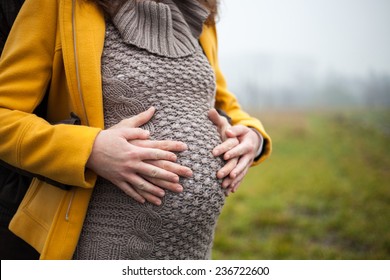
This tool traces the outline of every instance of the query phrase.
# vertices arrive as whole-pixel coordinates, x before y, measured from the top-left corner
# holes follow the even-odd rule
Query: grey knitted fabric
[[[148,0],[144,1],[140,1],[130,0],[125,3],[113,18],[113,22],[121,34],[123,41],[129,44],[132,44],[147,50],[152,53],[163,55],[169,57],[178,57],[188,55],[194,52],[198,44],[197,39],[202,30],[202,25],[200,20],[205,20],[208,15],[208,11],[202,7],[197,1],[191,0],[162,0],[158,2]]]
[[[207,15],[206,10],[193,1],[180,1],[180,8],[172,1],[161,1],[157,3],[145,0],[136,10],[137,16],[132,13],[123,14],[119,12],[114,24],[107,22],[106,37],[102,61],[102,68],[105,124],[107,129],[125,118],[133,116],[145,110],[151,106],[155,106],[157,110],[152,120],[143,127],[151,132],[151,138],[160,140],[167,139],[183,141],[189,146],[188,150],[178,154],[178,163],[191,168],[195,175],[191,178],[181,178],[180,182],[185,190],[179,194],[167,191],[161,206],[156,206],[149,203],[141,204],[126,195],[114,185],[106,180],[99,178],[95,187],[75,255],[74,259],[209,259],[211,250],[215,226],[225,199],[220,180],[216,179],[216,173],[224,164],[223,160],[212,155],[211,150],[221,142],[218,132],[207,116],[207,112],[214,105],[215,85],[215,77],[209,63],[197,41],[203,22]],[[160,37],[170,32],[159,33],[170,21],[176,33],[185,34],[187,37],[176,37],[176,46],[183,44],[186,48],[156,47],[152,42],[163,41]],[[133,31],[136,36],[118,26],[132,26],[135,21],[147,21],[158,18],[160,28],[150,29],[146,23],[141,30]],[[129,1],[127,5],[134,5],[134,1]],[[190,17],[185,11],[192,11]]]

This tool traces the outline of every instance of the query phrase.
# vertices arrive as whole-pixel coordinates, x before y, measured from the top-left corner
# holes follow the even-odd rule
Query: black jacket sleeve
[[[20,9],[24,2],[24,0],[0,0],[0,56],[2,52],[7,38],[10,31],[13,23]]]

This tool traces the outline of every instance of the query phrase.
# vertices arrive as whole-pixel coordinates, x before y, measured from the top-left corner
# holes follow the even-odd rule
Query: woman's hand
[[[91,169],[100,176],[110,181],[131,197],[143,204],[146,200],[157,205],[161,205],[161,199],[165,194],[164,189],[180,193],[183,189],[179,182],[179,176],[184,176],[188,177],[192,175],[191,169],[179,165],[175,163],[177,156],[172,152],[180,152],[186,150],[187,146],[183,142],[173,141],[156,141],[148,140],[149,136],[149,132],[138,127],[150,121],[156,109],[152,107],[145,111],[131,118],[123,120],[116,125],[99,133],[95,140],[92,151],[87,163],[87,167]]]
[[[225,166],[217,172],[217,177],[221,179],[223,178],[222,187],[227,189],[226,193],[227,195],[231,192],[235,192],[238,188],[242,180],[246,174],[254,159],[259,148],[261,140],[255,131],[245,126],[241,125],[231,126],[225,118],[219,115],[215,109],[211,109],[209,112],[209,118],[217,127],[223,141],[224,142],[213,149],[213,156],[219,156],[223,155],[223,157],[227,162]]]
[[[231,171],[227,180],[229,184],[229,191],[236,192],[241,182],[248,171],[253,162],[257,152],[259,149],[261,142],[260,136],[252,129],[242,125],[236,125],[226,130],[226,137],[235,137],[239,139],[239,144],[224,154],[224,159],[228,160],[232,158],[239,158],[237,166]]]
[[[219,115],[219,114],[215,109],[211,109],[208,114],[209,119],[215,124],[223,142],[219,145],[214,148],[212,152],[215,157],[219,156],[224,154],[239,144],[239,140],[235,137],[229,138],[227,137],[226,132],[231,126],[228,121],[225,117]],[[226,189],[226,193],[228,196],[229,192],[231,183],[230,174],[237,165],[239,159],[234,157],[226,161],[228,162],[217,172],[217,178],[223,179],[222,187]]]

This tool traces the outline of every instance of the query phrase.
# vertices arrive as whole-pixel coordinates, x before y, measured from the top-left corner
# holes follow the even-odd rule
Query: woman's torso
[[[141,204],[133,200],[108,181],[99,178],[93,194],[75,258],[140,259],[209,259],[215,225],[224,202],[224,194],[221,188],[221,181],[216,178],[216,173],[223,165],[223,160],[213,157],[211,150],[221,142],[218,132],[207,116],[207,112],[214,105],[215,83],[214,73],[198,44],[192,54],[175,57],[162,56],[123,42],[118,31],[112,24],[108,22],[104,53],[102,59],[102,69],[104,100],[104,111],[106,128],[111,127],[123,119],[133,116],[153,106],[157,109],[153,119],[143,127],[151,131],[151,139],[184,141],[190,149],[179,154],[177,162],[192,169],[194,174],[192,178],[181,178],[180,182],[185,190],[179,194],[167,191],[161,206],[155,206],[149,203]]]

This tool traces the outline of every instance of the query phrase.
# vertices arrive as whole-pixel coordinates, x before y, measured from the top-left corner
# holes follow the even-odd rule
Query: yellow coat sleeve
[[[218,61],[218,51],[217,32],[215,26],[205,26],[204,30],[201,36],[200,40],[205,52],[208,57],[211,64],[215,71],[217,87],[216,92],[216,100],[215,107],[224,111],[228,114],[232,121],[233,125],[241,124],[242,125],[254,128],[262,135],[264,139],[262,155],[252,164],[256,165],[268,158],[270,156],[272,149],[272,144],[271,139],[265,130],[261,122],[242,110],[235,96],[228,90],[226,81],[220,69]]]
[[[46,0],[29,1],[27,0],[21,10],[14,24],[0,59],[0,158],[12,165],[66,184],[84,187],[93,187],[96,176],[85,168],[94,140],[100,129],[83,126],[61,125],[52,125],[32,113],[45,94],[52,77],[53,71],[62,71],[54,68],[53,63],[56,57],[61,57],[61,46],[57,35],[57,25],[58,1]],[[58,104],[58,111],[63,111],[64,104]],[[65,108],[70,112],[72,108]]]

